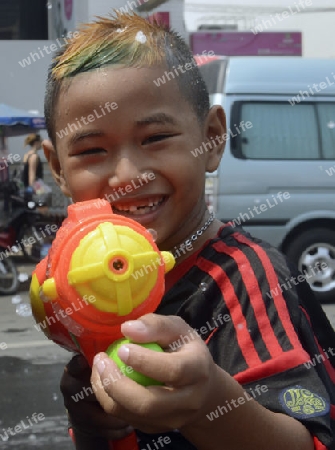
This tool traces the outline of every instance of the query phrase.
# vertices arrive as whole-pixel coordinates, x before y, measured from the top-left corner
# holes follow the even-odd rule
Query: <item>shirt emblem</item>
[[[286,412],[291,416],[301,419],[302,418],[308,418],[320,416],[327,414],[331,408],[329,402],[322,397],[301,386],[293,386],[282,391],[279,395],[279,399]]]

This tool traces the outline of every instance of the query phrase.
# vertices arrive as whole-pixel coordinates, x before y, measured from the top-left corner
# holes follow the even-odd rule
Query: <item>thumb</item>
[[[192,340],[200,339],[196,331],[191,327],[179,316],[164,316],[156,314],[148,314],[136,320],[126,322],[121,326],[121,330],[124,335],[136,343],[141,343],[156,342],[163,348],[168,348],[171,343],[179,340],[181,336],[191,336]]]

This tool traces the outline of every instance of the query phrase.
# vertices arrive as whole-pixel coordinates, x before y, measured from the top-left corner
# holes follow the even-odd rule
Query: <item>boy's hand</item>
[[[97,389],[96,396],[105,411],[129,423],[136,428],[149,433],[164,432],[175,429],[180,429],[205,416],[209,406],[208,401],[213,395],[213,386],[217,385],[217,368],[204,342],[180,317],[150,314],[143,316],[140,320],[127,322],[122,325],[122,331],[125,336],[138,343],[157,342],[165,351],[164,353],[156,352],[134,344],[129,344],[121,347],[118,353],[121,359],[135,370],[164,383],[164,386],[154,386],[144,387],[121,374],[115,363],[104,353],[99,353],[95,358],[91,380],[96,386],[99,382],[101,387]],[[190,342],[171,353],[170,344],[178,341],[181,335],[190,337]],[[114,381],[107,384],[106,379]],[[100,383],[104,384],[103,388]]]
[[[130,434],[133,430],[124,422],[105,413],[99,404],[94,395],[90,394],[92,387],[90,382],[91,370],[83,355],[75,355],[65,368],[60,387],[64,398],[64,403],[69,415],[69,419],[75,430],[85,435],[100,436],[110,440],[120,439]],[[80,399],[77,394],[82,394]]]

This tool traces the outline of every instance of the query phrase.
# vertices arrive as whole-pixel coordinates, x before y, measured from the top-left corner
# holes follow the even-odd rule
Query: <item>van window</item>
[[[256,159],[335,159],[335,103],[329,102],[309,103],[297,104],[293,106],[285,102],[234,102],[232,113],[231,129],[237,136],[232,139],[232,152],[237,158]],[[243,122],[251,122],[252,126],[243,130]],[[235,131],[237,127],[237,123],[239,132]]]
[[[325,159],[335,159],[335,103],[321,103],[317,105],[321,134],[322,150],[324,160]]]

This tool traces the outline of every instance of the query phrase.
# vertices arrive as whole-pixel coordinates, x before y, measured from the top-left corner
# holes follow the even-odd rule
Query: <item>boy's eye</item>
[[[102,148],[91,148],[89,149],[83,150],[76,152],[75,156],[88,155],[104,153],[107,151]]]
[[[158,134],[156,135],[151,136],[144,141],[143,144],[144,145],[161,141],[170,137],[172,136],[168,134]]]

